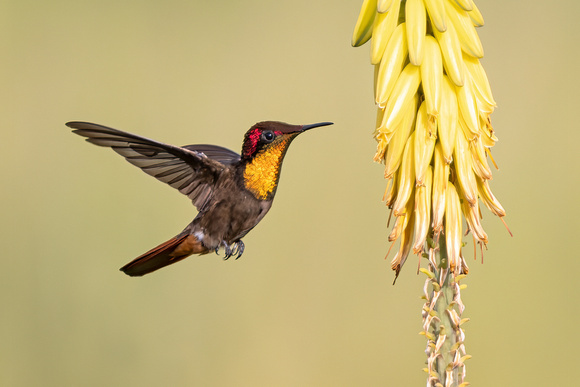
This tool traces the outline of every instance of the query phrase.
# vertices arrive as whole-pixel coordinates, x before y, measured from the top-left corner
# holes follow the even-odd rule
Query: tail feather
[[[185,234],[174,237],[136,258],[121,268],[120,270],[130,276],[142,276],[149,273],[184,259],[193,254],[205,254],[210,251],[199,241],[193,235]]]

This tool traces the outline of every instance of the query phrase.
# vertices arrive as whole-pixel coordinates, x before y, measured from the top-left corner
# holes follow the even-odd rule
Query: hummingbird
[[[220,146],[203,144],[199,145],[174,146],[94,123],[74,121],[66,124],[75,134],[85,137],[87,142],[104,147],[109,147],[146,173],[171,186],[190,198],[198,212],[194,219],[179,234],[139,256],[119,269],[130,276],[142,276],[195,254],[201,255],[224,248],[224,260],[235,255],[236,259],[242,256],[245,247],[242,238],[257,225],[271,208],[278,184],[282,162],[292,140],[300,134],[310,129],[334,124],[330,121],[306,125],[295,125],[274,121],[257,122],[245,133],[241,154]]]

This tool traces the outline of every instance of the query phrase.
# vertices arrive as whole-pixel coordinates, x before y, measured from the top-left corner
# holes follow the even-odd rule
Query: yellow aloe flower
[[[490,189],[488,181],[493,177],[488,162],[490,150],[497,140],[489,118],[496,106],[486,73],[479,60],[483,55],[483,48],[475,28],[485,23],[473,0],[364,0],[352,39],[352,46],[359,46],[371,40],[371,64],[376,65],[375,98],[378,109],[376,130],[374,136],[378,143],[374,161],[385,162],[385,178],[391,180],[385,198],[395,217],[406,217],[406,222],[395,222],[395,227],[406,226],[395,234],[404,238],[406,228],[416,230],[414,239],[410,230],[399,253],[407,252],[424,253],[427,238],[445,233],[447,225],[460,225],[464,219],[476,242],[485,245],[489,241],[480,221],[479,200],[497,216],[505,217],[505,211]],[[447,246],[451,273],[458,276],[466,265],[459,262],[461,237]],[[431,195],[428,208],[424,199],[420,202],[415,201],[413,220],[406,210],[408,201],[418,195],[423,198],[428,191]],[[398,272],[407,257],[400,254],[393,260],[393,268]],[[431,171],[430,187],[418,192],[426,183],[426,175],[429,167]],[[450,191],[448,182],[459,201],[447,200],[446,196]],[[425,222],[429,222],[431,234],[425,231]]]
[[[370,40],[370,61],[375,67],[374,95],[378,110],[374,136],[378,143],[374,160],[385,164],[384,176],[388,181],[384,201],[396,218],[388,239],[392,242],[399,241],[399,247],[391,263],[397,277],[410,252],[429,258],[428,269],[420,269],[429,275],[425,286],[425,305],[423,309],[424,333],[428,340],[427,351],[428,385],[458,386],[464,384],[465,370],[463,362],[470,357],[465,352],[462,314],[464,307],[461,301],[459,281],[467,274],[468,268],[462,253],[464,226],[482,248],[489,242],[481,223],[480,202],[501,219],[506,212],[488,186],[492,176],[488,157],[495,166],[490,150],[497,140],[490,118],[496,106],[487,76],[480,62],[484,52],[476,28],[485,24],[482,15],[472,0],[364,0],[352,38],[352,45],[358,47]]]

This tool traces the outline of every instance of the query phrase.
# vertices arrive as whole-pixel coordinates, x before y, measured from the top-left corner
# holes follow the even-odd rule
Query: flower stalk
[[[458,386],[465,385],[466,368],[464,362],[472,356],[467,355],[464,343],[465,335],[462,325],[469,320],[460,318],[465,308],[461,299],[460,291],[466,285],[460,285],[460,280],[464,278],[465,274],[454,276],[450,274],[449,260],[446,253],[446,245],[445,238],[440,238],[438,247],[430,238],[428,256],[429,260],[428,269],[420,268],[427,276],[424,288],[424,295],[425,303],[422,310],[423,324],[423,330],[419,333],[427,337],[427,346],[425,352],[427,356],[427,366],[424,370],[428,373],[428,386]]]
[[[464,231],[472,234],[474,242],[484,249],[489,241],[481,223],[480,202],[503,221],[505,211],[490,189],[492,174],[489,161],[495,166],[490,150],[498,140],[489,118],[496,106],[488,79],[480,61],[485,53],[475,28],[483,26],[485,20],[472,0],[364,0],[353,34],[352,45],[358,47],[370,40],[370,63],[375,66],[374,93],[377,115],[374,137],[378,143],[374,160],[385,164],[384,177],[389,181],[383,198],[395,219],[387,240],[400,243],[391,264],[397,278],[410,253],[429,257],[427,268],[420,269],[428,276],[425,287],[425,304],[423,310],[423,332],[428,340],[428,385],[457,386],[465,382],[465,360],[469,357],[465,352],[462,314],[464,307],[461,301],[459,281],[469,272],[462,251]]]

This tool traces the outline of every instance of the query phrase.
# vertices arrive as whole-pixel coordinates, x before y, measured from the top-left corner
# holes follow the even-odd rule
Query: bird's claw
[[[244,251],[245,247],[244,243],[240,240],[230,245],[228,245],[224,240],[220,246],[216,247],[215,251],[219,256],[219,249],[222,245],[225,251],[224,258],[222,259],[226,260],[235,255],[236,255],[236,259],[240,258],[242,255]]]
[[[230,246],[224,242],[223,241],[224,251],[225,249],[224,260],[225,260],[229,259],[232,255],[232,250]]]
[[[243,241],[239,240],[239,241],[235,243],[235,247],[233,253],[232,253],[233,255],[237,253],[236,260],[241,257],[244,251],[245,247]]]

